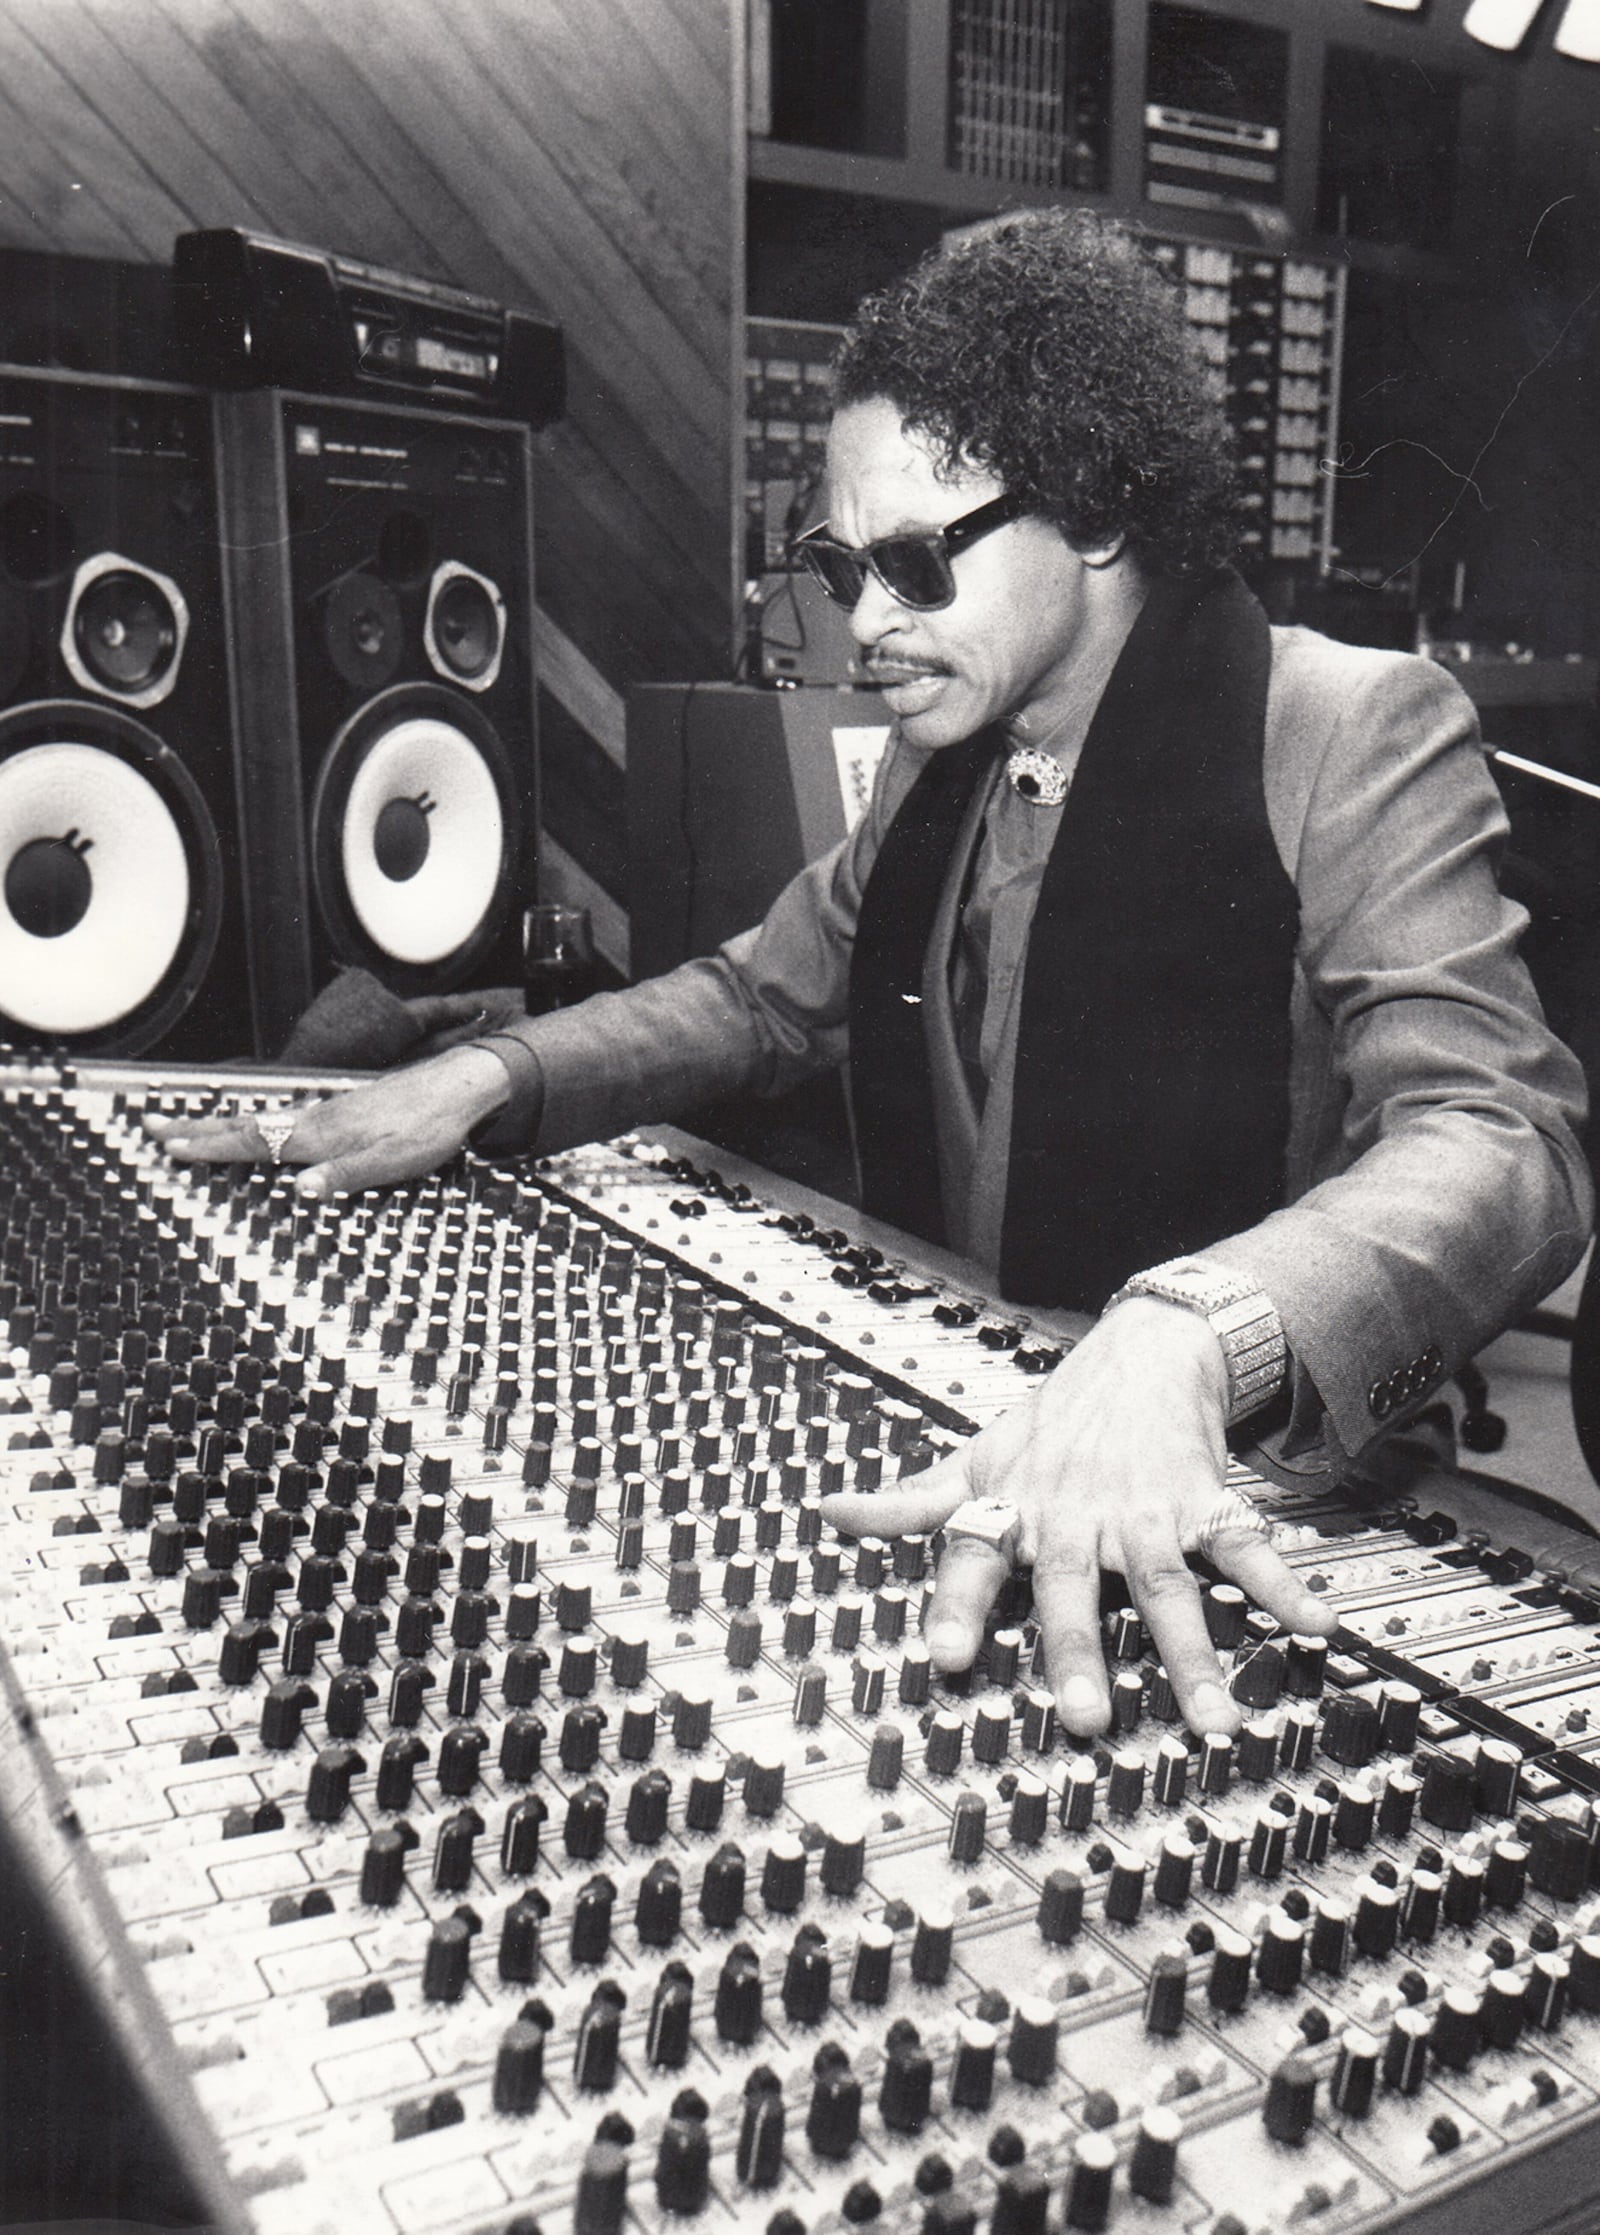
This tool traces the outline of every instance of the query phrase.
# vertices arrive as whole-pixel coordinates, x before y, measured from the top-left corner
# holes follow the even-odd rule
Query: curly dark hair
[[[1193,573],[1225,563],[1238,540],[1239,507],[1230,431],[1172,285],[1122,227],[1080,209],[1052,208],[1011,213],[928,255],[900,281],[863,302],[840,347],[834,370],[835,407],[882,397],[899,407],[905,425],[934,443],[946,468],[976,463],[1085,549],[1122,536],[1151,573]]]

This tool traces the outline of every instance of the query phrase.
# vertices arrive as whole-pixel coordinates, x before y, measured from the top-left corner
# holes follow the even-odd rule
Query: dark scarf
[[[1199,580],[1156,581],[1132,629],[1092,721],[1041,883],[1024,968],[999,1281],[1010,1299],[1094,1311],[1133,1272],[1253,1225],[1281,1203],[1288,1123],[1289,1011],[1299,906],[1268,826],[1262,771],[1271,636],[1260,604],[1231,570]],[[935,1241],[944,1241],[931,1072],[919,1005],[925,959],[955,842],[972,795],[1005,738],[994,730],[932,754],[889,829],[863,896],[852,961],[849,1007],[852,1091],[867,1211]]]

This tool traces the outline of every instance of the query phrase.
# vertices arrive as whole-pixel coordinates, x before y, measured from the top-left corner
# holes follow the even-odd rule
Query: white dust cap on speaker
[[[192,882],[183,840],[170,808],[149,779],[114,754],[86,744],[61,740],[27,748],[0,764],[0,882],[8,898],[0,908],[0,1012],[34,1032],[67,1036],[103,1030],[128,1016],[158,989],[179,954],[189,915]],[[63,866],[81,885],[81,911],[67,929],[45,936],[18,920],[13,905],[19,859],[31,849],[59,848]],[[77,855],[82,870],[71,872],[67,854]]]
[[[378,737],[363,759],[349,790],[342,835],[342,869],[351,908],[368,938],[388,957],[414,966],[444,961],[478,933],[493,904],[501,875],[505,828],[499,794],[481,750],[465,731],[431,714],[401,719]],[[380,817],[397,802],[410,802],[425,821],[426,840],[415,872],[395,879],[381,866],[376,846]]]

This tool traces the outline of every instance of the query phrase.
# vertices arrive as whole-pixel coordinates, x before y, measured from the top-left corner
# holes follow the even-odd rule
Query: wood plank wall
[[[734,158],[740,9],[716,0],[259,0],[0,0],[0,245],[166,262],[175,233],[195,226],[248,225],[465,286],[558,319],[569,346],[569,414],[540,438],[537,525],[547,872],[596,906],[604,943],[623,959],[621,693],[631,682],[726,675],[733,638],[732,378],[742,239],[742,175]]]

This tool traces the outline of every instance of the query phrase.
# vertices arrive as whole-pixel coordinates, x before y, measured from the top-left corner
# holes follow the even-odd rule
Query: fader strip
[[[857,2227],[946,2235],[1588,2227],[1600,2185],[1600,1720],[1600,1546],[1542,1523],[1536,1568],[1491,1493],[1441,1477],[1418,1507],[1269,1492],[1290,1556],[1346,1616],[1334,1646],[1279,1637],[1222,1584],[1207,1611],[1248,1720],[1237,1742],[1189,1740],[1131,1609],[1107,1612],[1117,1728],[1093,1750],[1056,1731],[1023,1597],[1005,1608],[970,1681],[934,1679],[918,1630],[938,1543],[839,1543],[819,1520],[824,1489],[888,1481],[1025,1395],[1071,1327],[998,1308],[950,1267],[678,1139],[584,1151],[540,1167],[472,1168],[350,1201],[309,1207],[272,1171],[173,1172],[150,1153],[140,1112],[210,1105],[217,1089],[160,1074],[14,1072],[0,1087],[8,1199],[0,1213],[3,1637],[33,1739],[6,1771],[13,1808],[39,1751],[68,1798],[111,1960],[137,1976],[126,2022],[185,2070],[235,2223],[262,2234],[579,2235],[727,2226],[811,2235]]]

